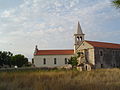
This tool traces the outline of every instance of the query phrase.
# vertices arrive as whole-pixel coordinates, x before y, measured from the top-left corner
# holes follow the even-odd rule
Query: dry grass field
[[[120,90],[120,69],[101,69],[99,70],[87,71],[79,72],[74,70],[74,71],[57,70],[45,71],[33,71],[25,72],[27,71],[17,72],[0,72],[0,90]]]

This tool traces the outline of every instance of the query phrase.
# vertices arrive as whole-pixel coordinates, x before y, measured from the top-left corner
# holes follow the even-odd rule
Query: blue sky
[[[85,34],[85,39],[90,40],[100,41],[107,42],[120,43],[120,12],[112,6],[110,0],[0,0],[0,47],[2,51],[10,51],[14,53],[14,54],[18,54],[20,53],[25,55],[26,57],[31,58],[33,57],[33,54],[35,46],[37,44],[39,49],[69,49],[73,48],[74,40],[73,34],[75,33],[77,27],[77,23],[79,20],[83,31]]]
[[[0,10],[3,11],[6,9],[14,8],[23,3],[23,0],[0,0]]]

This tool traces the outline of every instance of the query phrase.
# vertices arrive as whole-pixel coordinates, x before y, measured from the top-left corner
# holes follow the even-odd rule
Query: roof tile
[[[87,42],[93,46],[96,47],[109,48],[113,48],[120,49],[120,44],[111,43],[103,42],[91,41],[85,41]]]
[[[74,50],[36,50],[38,51],[34,54],[37,55],[73,55],[74,54]]]

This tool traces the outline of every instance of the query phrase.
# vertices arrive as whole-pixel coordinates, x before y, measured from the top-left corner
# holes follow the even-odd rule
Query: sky
[[[82,29],[85,35],[85,40],[100,41],[105,42],[120,43],[120,10],[117,9],[112,6],[111,1],[112,0],[0,0],[0,47],[1,51],[10,51],[15,54],[22,54],[29,58],[29,60],[33,57],[33,53],[35,48],[35,45],[38,45],[38,49],[72,49],[74,44],[74,33],[76,32],[78,20],[80,22],[81,26]]]

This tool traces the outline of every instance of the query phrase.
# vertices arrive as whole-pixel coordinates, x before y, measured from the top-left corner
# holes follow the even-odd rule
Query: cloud
[[[120,14],[116,9],[112,8],[109,0],[92,0],[94,1],[88,0],[24,0],[24,2],[15,8],[13,8],[7,9],[0,13],[0,39],[1,37],[0,44],[1,42],[0,48],[2,48],[2,50],[11,50],[9,51],[16,53],[14,54],[20,53],[25,54],[27,57],[32,58],[32,53],[33,55],[35,45],[39,45],[39,49],[51,49],[56,48],[54,49],[69,48],[73,48],[74,38],[73,40],[73,35],[76,29],[78,20],[80,21],[83,31],[86,35],[86,39],[93,40],[93,39],[101,41],[103,40],[105,41],[109,41],[114,42],[115,38],[109,39],[109,38],[113,32],[114,34],[114,38],[118,36],[117,32],[119,32],[119,28],[117,29],[112,27],[116,27],[117,24],[112,24],[117,22],[114,20],[118,19],[118,23],[120,19],[119,18]],[[118,39],[116,41],[119,43]],[[108,24],[110,24],[109,26],[108,28]]]

